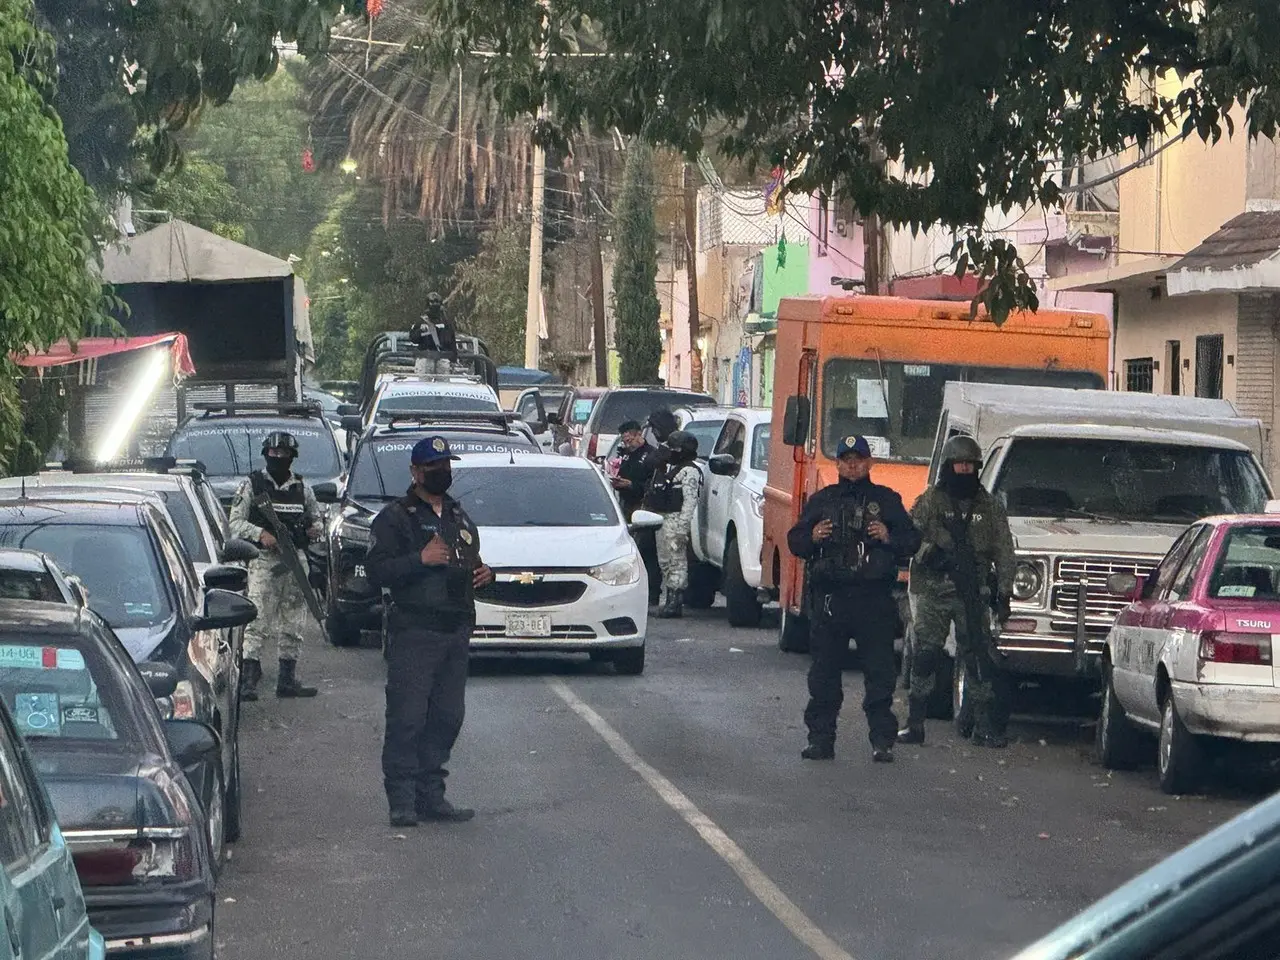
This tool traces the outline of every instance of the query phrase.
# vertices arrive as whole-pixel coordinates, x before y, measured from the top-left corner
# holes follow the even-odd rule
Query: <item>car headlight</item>
[[[1026,602],[1035,598],[1041,591],[1043,584],[1043,578],[1040,565],[1031,561],[1019,560],[1016,565],[1012,591],[1013,599],[1022,602]]]
[[[589,570],[589,576],[611,586],[623,586],[633,584],[640,580],[641,564],[638,553],[634,551],[629,555],[613,560]]]
[[[764,499],[763,495],[754,493],[749,493],[749,502],[753,513],[759,518],[763,518],[764,510]]]

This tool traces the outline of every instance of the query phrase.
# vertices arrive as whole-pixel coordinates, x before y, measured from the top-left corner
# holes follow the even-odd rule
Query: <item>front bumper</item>
[[[1255,743],[1280,743],[1280,688],[1263,686],[1246,686],[1223,684],[1201,684],[1174,680],[1172,689],[1179,716],[1191,733]]]
[[[546,586],[548,595],[557,592],[557,587],[568,590],[574,584],[584,585],[581,594],[571,601],[558,603],[476,601],[477,623],[471,639],[471,650],[533,650],[553,652],[577,652],[640,647],[644,645],[648,612],[648,584],[643,572],[637,583],[621,586],[611,586],[594,579],[583,572],[545,573],[539,583]],[[539,636],[511,627],[508,616],[549,617],[550,635]],[[517,591],[511,584],[519,580],[519,574],[498,571],[498,583],[509,594]]]
[[[103,936],[109,960],[129,958],[140,960],[179,960],[206,955],[213,932],[214,909],[212,895],[205,894],[193,899],[140,897],[136,899],[120,894],[97,896],[90,894],[86,900],[91,925]]]

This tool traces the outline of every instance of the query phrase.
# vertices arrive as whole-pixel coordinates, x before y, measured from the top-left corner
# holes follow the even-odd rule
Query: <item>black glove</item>
[[[947,572],[951,565],[951,559],[948,552],[935,543],[927,543],[919,555],[919,561],[924,568],[936,572]]]

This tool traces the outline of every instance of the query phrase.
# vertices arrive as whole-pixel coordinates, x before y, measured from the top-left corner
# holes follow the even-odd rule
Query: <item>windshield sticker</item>
[[[99,725],[99,708],[74,704],[73,706],[64,706],[61,711],[62,724],[79,723]]]
[[[922,365],[904,364],[903,369],[904,375],[908,377],[929,377],[931,372],[930,365]]]
[[[45,734],[57,732],[60,727],[59,715],[59,696],[55,693],[37,692],[39,693],[18,693],[15,697],[14,718],[21,733]]]
[[[127,615],[148,617],[153,616],[155,612],[154,605],[148,602],[133,602],[125,601],[123,605]]]
[[[861,419],[888,419],[888,412],[886,399],[888,390],[887,381],[860,378],[856,380],[857,416]]]
[[[86,669],[86,665],[83,655],[80,651],[71,649],[57,649],[56,654],[55,665],[57,669],[74,670],[82,671]]]
[[[873,436],[865,436],[873,458],[886,458],[890,456],[891,452],[891,447],[889,438]]]
[[[1257,588],[1252,585],[1224,585],[1219,588],[1218,593],[1218,597],[1223,598],[1236,597],[1249,598],[1254,596]]]
[[[593,513],[590,515],[593,522],[602,523],[606,523],[610,519],[607,514],[597,513]]]

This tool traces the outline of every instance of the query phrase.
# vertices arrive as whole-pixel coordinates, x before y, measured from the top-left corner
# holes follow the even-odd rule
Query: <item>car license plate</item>
[[[551,616],[547,614],[507,614],[506,619],[506,632],[507,636],[528,637],[549,637],[552,630]]]

